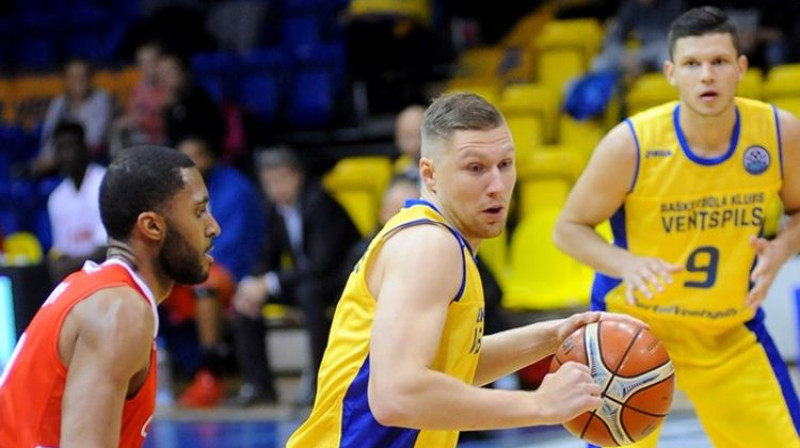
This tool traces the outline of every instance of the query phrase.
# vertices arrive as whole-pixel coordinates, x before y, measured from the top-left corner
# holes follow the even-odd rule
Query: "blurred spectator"
[[[163,112],[165,123],[166,140],[168,145],[174,147],[183,139],[193,136],[200,136],[215,147],[221,145],[223,137],[223,118],[220,110],[205,91],[193,83],[185,59],[173,54],[163,54],[158,60],[158,74],[165,90],[165,106]]]
[[[67,120],[79,123],[83,127],[89,152],[90,159],[102,161],[107,155],[108,132],[113,113],[114,104],[111,96],[108,92],[92,87],[92,69],[88,61],[80,59],[71,59],[65,66],[64,75],[65,93],[53,99],[48,108],[43,126],[42,137],[42,147],[38,156],[33,162],[32,169],[36,175],[55,170],[53,144],[52,140],[54,131],[59,122]]]
[[[265,326],[261,311],[265,302],[295,305],[303,312],[310,342],[310,369],[297,398],[298,404],[310,404],[313,400],[317,372],[327,341],[330,325],[328,310],[337,300],[343,288],[339,272],[340,263],[353,243],[359,239],[359,233],[346,211],[322,187],[319,183],[305,177],[304,171],[296,155],[285,147],[260,152],[256,161],[263,191],[271,202],[268,214],[267,240],[260,268],[255,270],[255,275],[246,277],[239,283],[234,302],[236,313],[235,337],[237,357],[245,383],[233,403],[246,406],[258,401],[275,400],[274,379],[266,353]],[[288,256],[291,260],[288,266],[281,261]]]
[[[49,196],[47,206],[53,237],[53,243],[49,256],[49,270],[52,281],[55,285],[70,273],[80,268],[87,259],[99,262],[104,259],[107,242],[107,236],[102,223],[99,210],[99,190],[101,181],[105,173],[105,168],[89,161],[89,152],[85,142],[84,130],[80,124],[72,122],[62,122],[53,130],[54,160],[64,178]]]
[[[176,287],[165,305],[170,310],[194,319],[200,348],[200,364],[193,381],[179,399],[179,403],[186,407],[205,407],[217,405],[224,397],[224,385],[222,381],[223,365],[231,351],[222,334],[223,314],[234,291],[236,282],[253,270],[256,258],[264,240],[265,214],[262,201],[257,190],[246,177],[233,168],[217,164],[220,148],[199,137],[189,137],[179,142],[176,148],[193,160],[205,181],[209,192],[210,207],[223,231],[215,240],[211,255],[215,258],[214,267],[207,281],[200,285]]]
[[[593,62],[592,71],[622,71],[626,77],[634,78],[643,73],[662,70],[663,62],[669,58],[669,51],[666,38],[671,22],[687,8],[686,0],[623,0],[616,15],[612,20],[607,32],[602,51]]]
[[[164,89],[158,78],[158,61],[161,54],[161,46],[155,42],[148,42],[136,48],[136,63],[141,75],[140,81],[133,89],[125,114],[114,121],[113,125],[115,146],[112,150],[112,154],[123,148],[138,144],[163,144],[165,141],[164,120],[161,112],[164,107]]]
[[[422,105],[411,105],[402,110],[398,115],[395,122],[395,127],[394,142],[401,155],[395,163],[395,172],[403,175],[419,183],[419,162],[421,146],[421,125],[425,109]]]

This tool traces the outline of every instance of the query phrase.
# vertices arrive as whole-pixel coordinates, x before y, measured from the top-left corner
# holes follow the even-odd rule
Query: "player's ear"
[[[155,241],[159,241],[165,238],[167,228],[165,219],[158,213],[151,211],[147,211],[140,214],[137,218],[136,226],[139,232],[147,239]]]
[[[435,167],[433,160],[427,157],[422,157],[419,162],[420,170],[420,174],[422,182],[432,191],[436,192]]]
[[[663,72],[670,85],[675,86],[676,82],[674,78],[674,71],[675,67],[673,62],[668,59],[663,62]]]
[[[747,56],[743,54],[741,54],[737,59],[737,63],[739,67],[740,71],[739,76],[739,81],[743,80],[745,76],[749,66],[749,62]]]

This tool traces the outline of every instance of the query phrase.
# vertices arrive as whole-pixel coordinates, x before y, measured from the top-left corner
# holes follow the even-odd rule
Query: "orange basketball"
[[[564,362],[573,361],[589,366],[594,379],[602,388],[603,405],[597,410],[582,414],[564,424],[567,430],[576,436],[596,445],[605,446],[623,446],[641,440],[662,424],[670,409],[674,388],[674,367],[664,347],[646,328],[616,321],[603,321],[582,327],[566,338],[556,352],[550,367],[551,372],[556,371]]]

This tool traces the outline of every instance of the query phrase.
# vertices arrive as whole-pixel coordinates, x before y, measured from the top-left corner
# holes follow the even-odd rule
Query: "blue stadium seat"
[[[273,123],[277,117],[280,101],[278,83],[275,77],[268,74],[253,74],[244,77],[241,81],[239,101],[242,106],[251,112],[262,121],[266,123]]]
[[[307,128],[322,127],[331,123],[333,116],[334,90],[333,74],[328,70],[313,69],[301,71],[296,74],[292,83],[291,96],[289,103],[289,121],[292,126],[298,128]]]
[[[42,36],[28,39],[21,42],[18,47],[17,60],[18,65],[29,68],[36,69],[44,69],[54,66],[56,62],[56,52],[54,44],[50,38]]]
[[[198,85],[204,88],[216,102],[220,102],[225,98],[237,97],[231,93],[234,91],[233,86],[236,82],[241,68],[240,61],[234,54],[225,52],[214,52],[212,53],[199,53],[192,57],[191,64],[191,71]]]
[[[316,16],[306,15],[293,16],[286,19],[282,25],[282,38],[281,45],[288,49],[292,49],[302,45],[315,44],[321,40],[320,25],[319,21]]]
[[[105,44],[105,39],[102,35],[94,33],[81,33],[72,35],[67,39],[67,56],[81,58],[94,62],[99,62],[106,59]]]

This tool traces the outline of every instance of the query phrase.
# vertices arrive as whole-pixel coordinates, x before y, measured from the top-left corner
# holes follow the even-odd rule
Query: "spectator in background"
[[[163,54],[158,60],[158,74],[165,90],[165,106],[162,113],[164,118],[166,139],[169,146],[176,146],[179,141],[191,136],[201,136],[215,146],[222,143],[224,129],[221,111],[204,90],[194,85],[187,67],[187,62],[182,58],[173,54]]]
[[[83,128],[80,124],[72,122],[60,122],[53,131],[52,138],[54,149],[53,160],[65,179],[53,190],[48,199],[47,208],[51,224],[53,242],[48,261],[49,271],[53,284],[57,284],[68,274],[79,269],[86,260],[101,261],[105,258],[107,236],[100,217],[99,204],[99,194],[100,184],[105,173],[105,168],[90,161]]]
[[[245,383],[234,400],[234,404],[247,405],[259,401],[276,399],[273,378],[266,352],[265,327],[261,310],[266,301],[295,305],[304,313],[306,327],[309,333],[311,366],[297,398],[298,404],[310,404],[313,400],[317,371],[325,348],[330,327],[328,308],[334,305],[343,287],[339,273],[340,264],[350,248],[361,236],[347,213],[318,183],[307,178],[297,157],[290,149],[278,148],[259,152],[256,161],[263,191],[271,202],[268,213],[267,240],[260,268],[240,282],[234,298],[236,321],[234,336],[238,361]],[[291,266],[286,266],[280,262],[285,255],[291,257]]]
[[[395,164],[395,172],[407,177],[412,180],[419,182],[419,163],[421,143],[421,132],[420,128],[424,113],[425,108],[420,105],[412,105],[403,109],[398,115],[395,122],[395,130],[394,139],[395,145],[401,154]]]
[[[123,148],[139,144],[161,144],[165,143],[164,120],[161,113],[164,106],[165,92],[158,75],[158,61],[161,54],[161,47],[159,43],[152,41],[140,45],[136,50],[136,63],[141,76],[140,80],[134,88],[124,114],[115,120],[113,125],[115,146],[111,153],[115,153]]]
[[[222,328],[223,312],[229,303],[237,282],[247,274],[251,273],[264,240],[265,212],[261,198],[257,190],[246,177],[233,168],[217,164],[221,149],[203,137],[187,137],[178,143],[177,149],[190,157],[197,167],[208,188],[211,208],[219,225],[225,229],[215,240],[211,254],[215,259],[207,281],[197,286],[176,286],[165,305],[168,312],[175,311],[194,318],[200,350],[200,365],[192,383],[179,398],[179,403],[186,407],[205,407],[217,405],[224,397],[224,385],[221,378],[225,359],[231,353],[228,344],[224,341]]]
[[[634,78],[646,72],[660,71],[664,62],[670,58],[666,38],[671,22],[687,9],[686,0],[623,0],[609,27],[601,52],[592,63],[592,71],[622,71],[625,77]],[[629,45],[630,41],[636,41],[634,46]]]
[[[43,126],[42,135],[42,147],[38,156],[33,162],[32,170],[35,175],[40,175],[56,169],[52,140],[54,131],[59,122],[67,120],[79,123],[84,129],[86,143],[88,147],[90,159],[102,161],[106,156],[109,127],[114,111],[113,99],[109,93],[93,87],[92,82],[92,68],[87,60],[73,59],[66,63],[64,73],[65,93],[53,99],[49,105]]]

